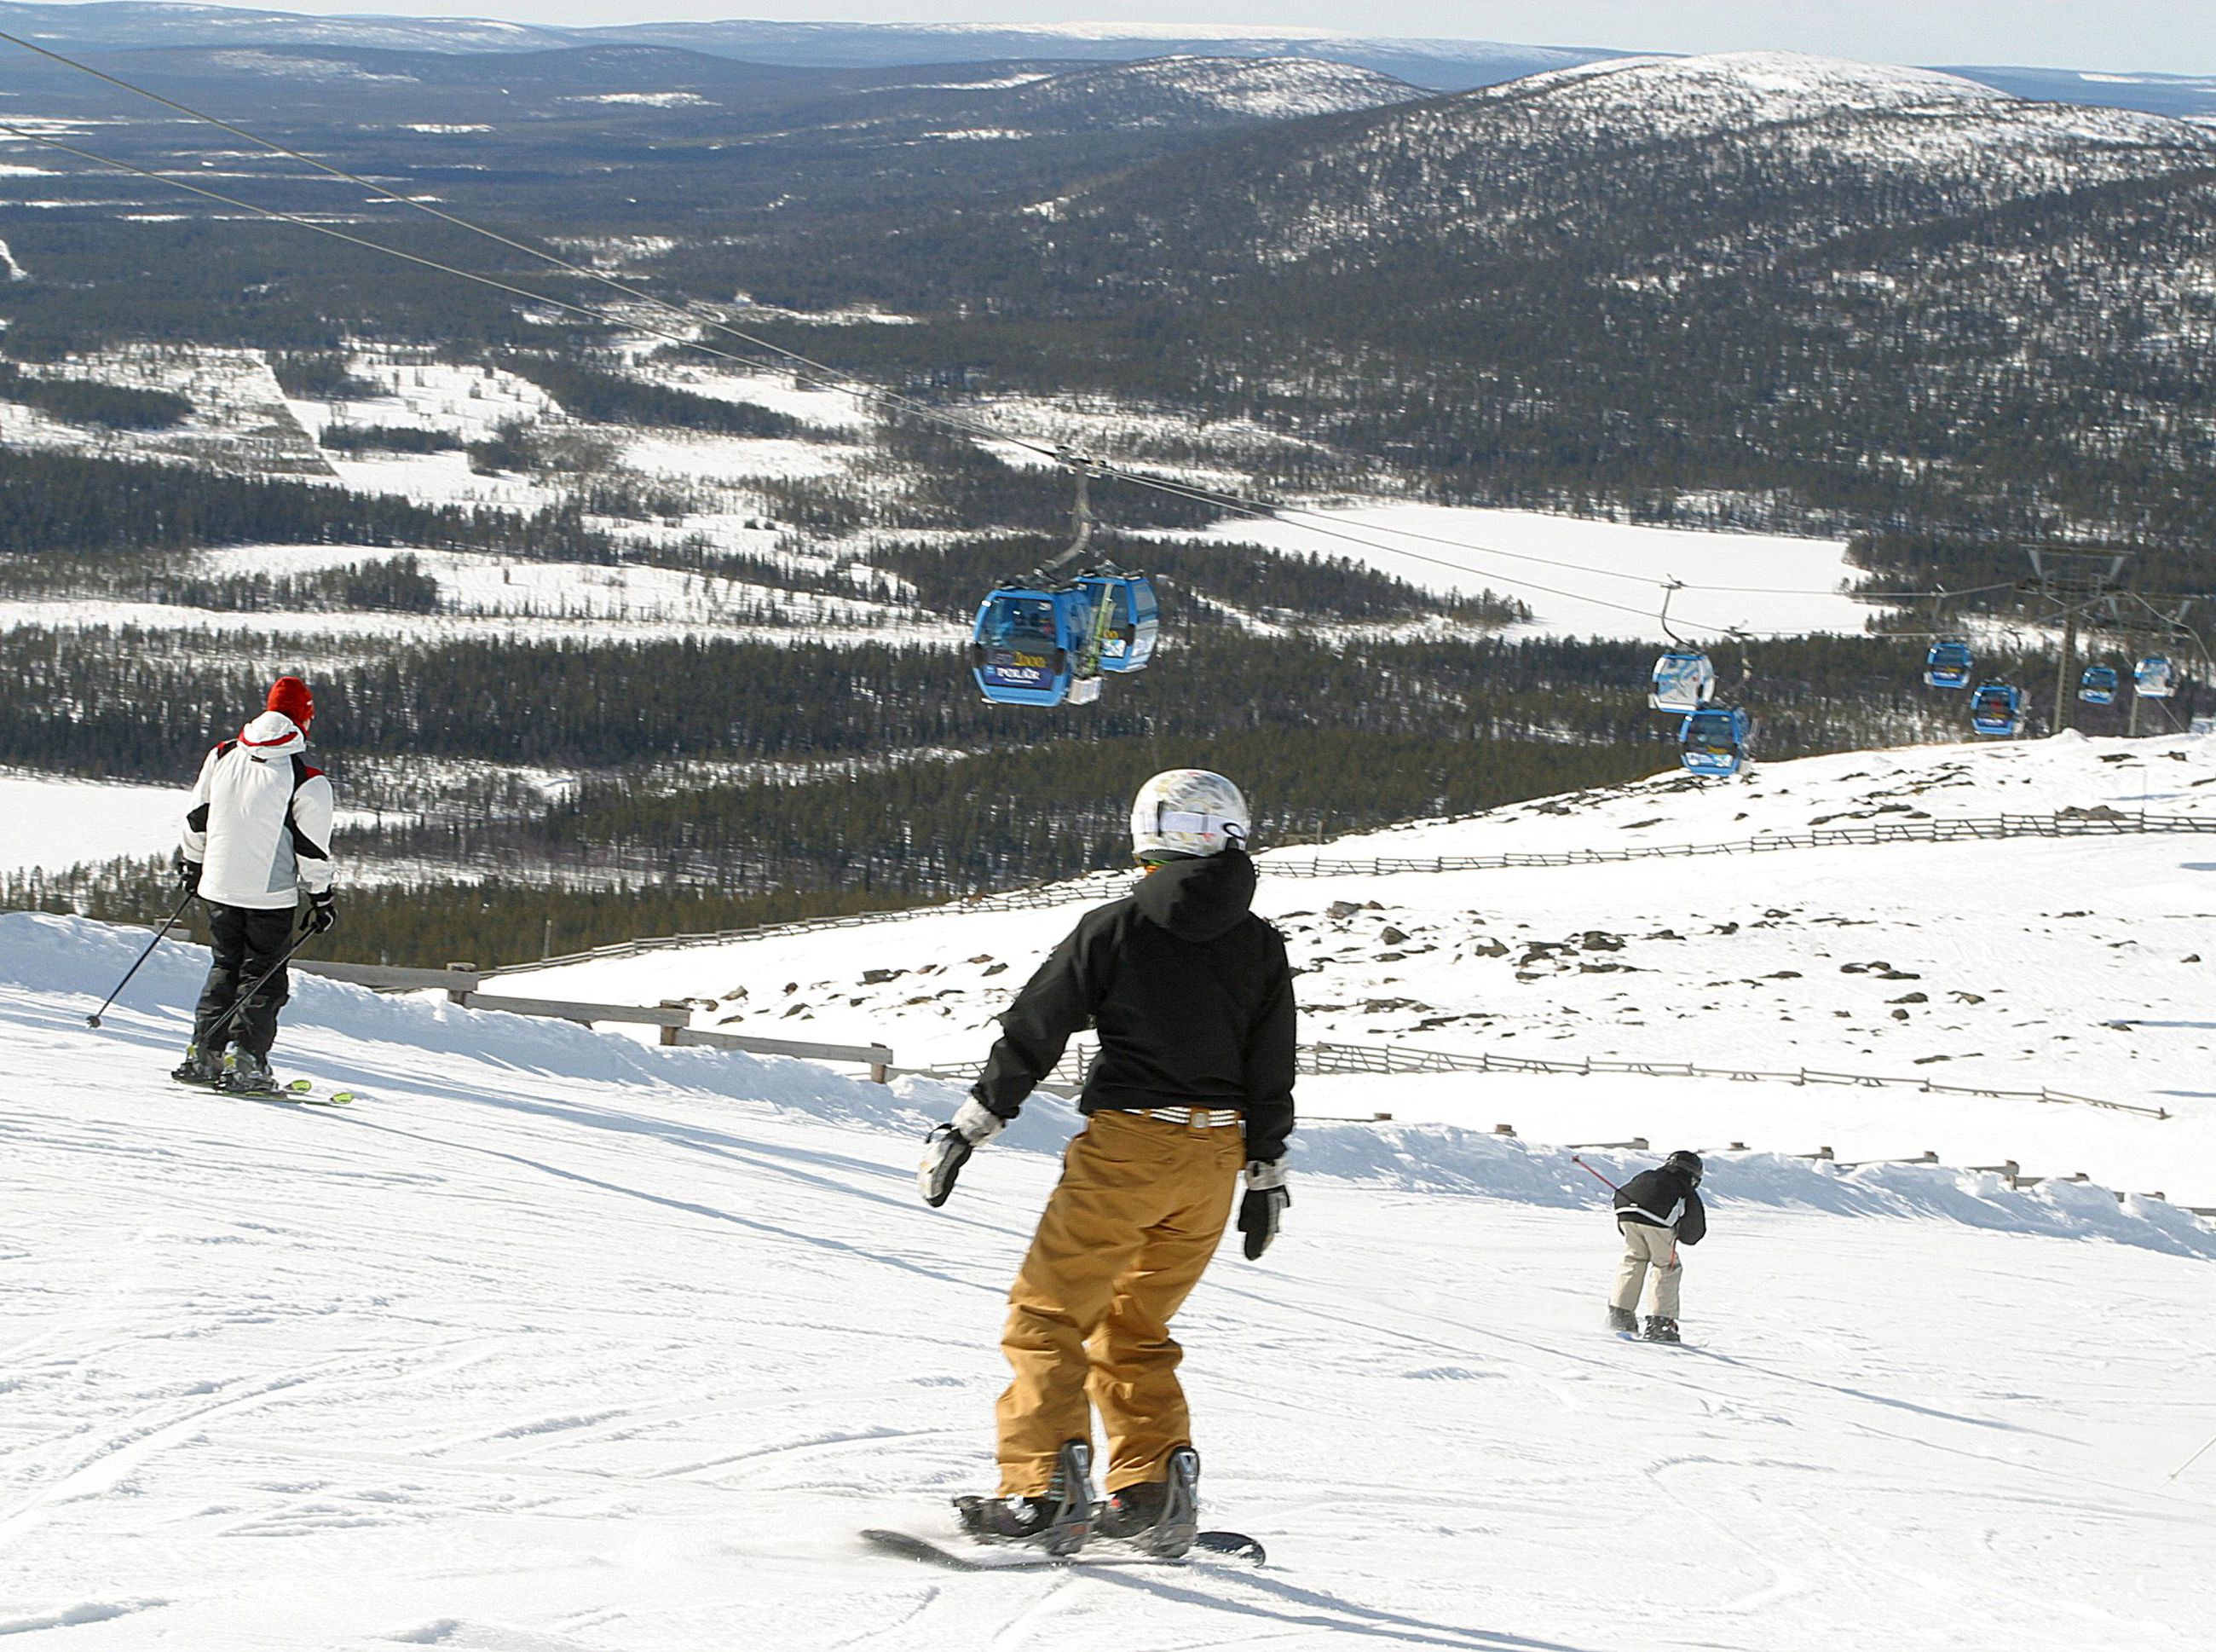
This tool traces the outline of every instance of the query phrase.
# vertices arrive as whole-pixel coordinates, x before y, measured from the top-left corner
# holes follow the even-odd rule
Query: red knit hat
[[[306,682],[296,676],[286,675],[278,679],[270,689],[266,703],[268,710],[282,713],[305,731],[313,718],[315,711],[312,697]]]

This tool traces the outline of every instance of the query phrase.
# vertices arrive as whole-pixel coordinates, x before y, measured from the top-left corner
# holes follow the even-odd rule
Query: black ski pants
[[[296,908],[249,909],[210,902],[207,905],[212,943],[212,963],[197,1006],[194,1041],[204,1059],[212,1059],[231,1043],[266,1061],[276,1035],[279,1009],[289,998],[288,972],[280,966],[220,1030],[210,1032],[238,1002],[241,994],[278,965],[294,940]]]

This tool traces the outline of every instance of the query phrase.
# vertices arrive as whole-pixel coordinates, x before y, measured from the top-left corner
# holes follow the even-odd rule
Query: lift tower
[[[2082,615],[2115,586],[2131,554],[2129,551],[2090,552],[2047,547],[2025,547],[2034,574],[2033,592],[2059,607],[2065,625],[2050,730],[2057,733],[2068,726],[2072,704],[2079,620]]]

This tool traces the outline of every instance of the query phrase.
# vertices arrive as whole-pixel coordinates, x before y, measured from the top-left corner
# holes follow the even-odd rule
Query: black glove
[[[309,934],[322,934],[333,928],[337,922],[335,894],[329,891],[311,894],[311,909],[309,916]]]
[[[958,1174],[976,1148],[1005,1129],[1006,1121],[973,1098],[964,1101],[951,1121],[934,1127],[926,1136],[925,1151],[918,1172],[919,1190],[926,1203],[933,1208],[942,1207],[953,1190]]]
[[[202,863],[188,859],[180,854],[175,865],[175,874],[180,889],[188,896],[198,894]]]
[[[1239,1212],[1236,1228],[1245,1236],[1244,1254],[1248,1261],[1259,1260],[1277,1235],[1283,1211],[1291,1202],[1283,1160],[1248,1162],[1244,1174],[1246,1187]]]

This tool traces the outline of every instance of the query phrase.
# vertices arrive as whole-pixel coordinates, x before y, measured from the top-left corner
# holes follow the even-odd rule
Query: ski
[[[315,1081],[302,1078],[266,1089],[242,1089],[174,1078],[170,1081],[184,1088],[214,1095],[311,1106],[346,1106],[366,1098],[351,1088],[321,1090]]]
[[[896,1530],[867,1527],[860,1534],[865,1541],[885,1552],[946,1569],[970,1573],[1106,1565],[1184,1566],[1193,1561],[1212,1558],[1240,1561],[1258,1567],[1266,1563],[1266,1551],[1259,1542],[1246,1534],[1227,1531],[1203,1531],[1196,1537],[1192,1550],[1179,1557],[1161,1556],[1115,1539],[1093,1538],[1074,1553],[1060,1556],[1020,1544],[977,1544],[965,1552],[937,1541]]]
[[[222,1090],[219,1094],[237,1095],[249,1099],[313,1106],[346,1106],[363,1098],[351,1089],[326,1090],[319,1088],[315,1081],[302,1078],[289,1081],[283,1084],[268,1089],[241,1090]]]

